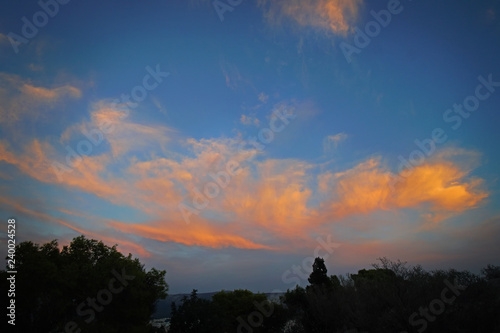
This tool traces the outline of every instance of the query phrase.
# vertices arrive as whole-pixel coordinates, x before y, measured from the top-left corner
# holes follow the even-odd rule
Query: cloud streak
[[[90,120],[71,126],[62,133],[60,141],[63,145],[76,140],[80,132],[90,132],[106,122],[113,130],[101,137],[102,149],[94,154],[85,156],[60,178],[54,173],[53,162],[65,160],[60,150],[48,140],[34,139],[15,153],[7,141],[0,141],[0,161],[16,166],[20,171],[39,181],[91,194],[115,205],[133,208],[148,216],[144,222],[134,223],[107,220],[104,227],[119,230],[126,237],[137,235],[146,239],[196,246],[219,248],[229,247],[286,251],[288,243],[306,244],[313,239],[311,235],[323,228],[336,225],[349,216],[372,214],[381,211],[396,211],[410,209],[421,213],[424,221],[436,222],[479,206],[489,194],[484,188],[482,179],[470,177],[473,166],[478,166],[478,155],[470,151],[451,149],[444,149],[423,164],[415,168],[409,176],[394,183],[395,174],[382,164],[380,157],[370,158],[342,171],[317,173],[319,165],[298,159],[273,159],[261,154],[249,159],[257,151],[252,148],[242,149],[239,138],[185,139],[176,136],[174,130],[155,124],[138,124],[104,100],[91,105]],[[186,226],[178,209],[178,204],[182,202],[190,203],[203,188],[231,159],[239,164],[238,170],[205,209],[193,215],[194,222]],[[58,92],[32,88],[31,94],[54,100]],[[336,145],[347,137],[343,132],[327,138],[331,145]],[[174,145],[184,147],[183,152],[173,152]]]
[[[378,210],[388,210],[406,208],[420,209],[424,207],[434,213],[457,213],[474,208],[489,195],[483,188],[483,182],[480,178],[468,177],[470,170],[445,158],[450,152],[444,151],[427,163],[417,166],[410,175],[405,178],[400,176],[395,180],[394,175],[381,165],[380,159],[370,159],[349,170],[338,173],[329,179],[332,183],[330,194],[334,199],[327,206],[331,213],[338,218],[353,214],[362,213],[366,214]],[[461,153],[469,155],[466,150]]]
[[[48,112],[68,100],[75,100],[82,97],[82,91],[78,88],[69,84],[62,85],[51,88],[36,85],[31,82],[16,75],[0,73],[0,102],[0,123],[11,125],[23,120],[29,120],[34,121],[46,117]]]
[[[264,9],[264,15],[269,23],[273,25],[284,23],[286,21],[291,21],[301,27],[310,27],[322,31],[340,35],[345,35],[353,29],[353,25],[359,15],[359,10],[363,3],[362,0],[313,0],[309,1],[291,0],[260,0],[258,5]]]
[[[348,135],[345,133],[339,133],[334,135],[330,135],[325,138],[323,142],[323,149],[325,153],[337,148],[340,143],[348,138]]]

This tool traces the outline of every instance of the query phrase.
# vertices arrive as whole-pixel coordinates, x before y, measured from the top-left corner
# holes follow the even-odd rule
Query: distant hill
[[[153,319],[166,318],[171,318],[171,303],[174,302],[178,306],[182,304],[182,300],[184,296],[189,298],[190,294],[176,294],[174,295],[169,295],[163,300],[159,300],[157,304],[156,312],[152,316]],[[279,302],[279,298],[285,294],[283,293],[264,293],[269,301]],[[219,292],[211,292],[207,293],[202,293],[196,294],[200,299],[204,299],[211,300],[213,295]]]

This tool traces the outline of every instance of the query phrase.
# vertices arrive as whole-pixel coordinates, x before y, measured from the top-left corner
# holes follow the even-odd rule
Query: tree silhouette
[[[30,242],[23,242],[16,246],[16,328],[21,332],[86,332],[149,332],[148,324],[158,299],[165,297],[168,287],[165,281],[165,271],[160,271],[153,268],[146,273],[143,265],[130,255],[126,256],[117,251],[116,246],[110,247],[99,241],[81,236],[73,239],[71,243],[60,250],[56,239],[41,246]],[[8,290],[4,285],[7,275],[6,271],[0,271],[2,290]]]
[[[324,259],[317,257],[314,262],[312,268],[313,266],[313,270],[308,279],[309,282],[311,286],[326,286],[330,284],[331,282],[327,274],[327,269],[324,262]]]
[[[500,266],[488,265],[482,272],[482,277],[466,271],[444,270],[425,271],[420,265],[409,267],[403,261],[392,262],[386,258],[380,258],[381,264],[374,264],[372,269],[361,269],[355,274],[339,277],[331,276],[326,284],[327,272],[323,259],[316,257],[309,280],[310,285],[303,288],[298,286],[293,290],[288,290],[282,299],[287,311],[286,333],[306,332],[310,333],[369,332],[379,333],[392,332],[424,332],[428,333],[455,332],[500,332],[500,287],[497,276]]]

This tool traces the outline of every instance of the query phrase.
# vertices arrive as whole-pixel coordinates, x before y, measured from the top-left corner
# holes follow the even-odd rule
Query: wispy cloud
[[[259,101],[265,104],[269,99],[269,95],[268,95],[263,92],[261,92],[258,96]]]
[[[256,243],[236,234],[227,231],[227,227],[207,224],[202,221],[197,221],[192,227],[186,228],[185,222],[180,220],[177,223],[169,221],[163,223],[135,224],[112,223],[111,225],[122,231],[130,234],[139,235],[146,238],[167,242],[174,242],[186,245],[210,247],[214,248],[233,247],[245,249],[269,249],[271,247]]]
[[[335,174],[331,179],[331,188],[332,200],[328,207],[335,217],[341,218],[347,215],[362,213],[366,214],[378,210],[395,210],[403,208],[421,209],[425,207],[425,211],[432,213],[428,217],[435,215],[446,217],[443,213],[457,213],[474,208],[488,196],[488,192],[483,189],[482,180],[474,177],[468,177],[470,169],[445,158],[448,152],[444,151],[429,162],[416,167],[408,177],[400,177],[398,182],[394,183],[394,175],[381,165],[380,159],[370,159],[349,170]],[[462,153],[467,154],[467,150]]]
[[[0,45],[11,43],[10,42],[8,38],[5,34],[0,33]]]
[[[240,121],[241,123],[245,125],[252,125],[259,126],[260,122],[258,118],[252,116],[242,115],[241,114]]]
[[[341,35],[345,35],[353,29],[353,24],[357,19],[359,14],[359,10],[363,3],[362,0],[313,0],[309,1],[291,0],[260,0],[259,5],[263,8],[266,19],[272,24],[281,24],[287,20],[291,21],[302,27],[309,27],[328,32]]]
[[[243,78],[238,69],[234,64],[231,64],[225,61],[221,61],[220,66],[225,79],[226,86],[231,89],[236,90],[239,86],[243,80]]]
[[[35,72],[40,71],[42,71],[44,68],[44,66],[38,64],[32,63],[31,62],[28,66],[29,69]]]
[[[377,211],[405,209],[425,210],[433,219],[442,218],[477,207],[488,194],[482,187],[482,179],[469,177],[471,163],[453,162],[467,154],[469,160],[477,156],[466,151],[444,150],[426,163],[416,167],[411,174],[391,187],[392,173],[376,158],[371,158],[349,169],[337,173],[327,172],[318,175],[317,188],[313,183],[315,165],[298,160],[284,160],[270,159],[246,161],[249,154],[240,152],[238,139],[188,139],[184,143],[194,155],[161,153],[161,146],[139,143],[161,140],[166,130],[154,126],[136,124],[120,116],[120,111],[98,104],[92,114],[92,124],[96,126],[103,120],[113,123],[120,136],[108,139],[111,149],[95,156],[86,156],[58,181],[51,164],[55,159],[64,160],[50,143],[34,140],[20,153],[13,154],[7,142],[0,142],[0,160],[16,166],[23,172],[40,181],[58,184],[95,195],[114,204],[127,205],[164,219],[162,223],[128,226],[126,230],[142,231],[147,238],[163,229],[161,239],[191,245],[257,248],[269,247],[273,238],[305,239],[311,226],[325,225],[351,215],[372,213]],[[241,164],[240,172],[230,180],[217,198],[211,201],[207,213],[225,220],[239,222],[230,228],[221,228],[204,214],[195,217],[199,226],[187,227],[190,231],[179,232],[186,224],[180,225],[181,218],[176,205],[184,201],[189,203],[197,189],[201,193],[206,183],[213,180],[208,176],[219,172],[230,159]],[[139,159],[129,154],[126,159],[116,160],[117,146],[122,153],[131,152],[133,147],[149,147],[150,151]],[[310,205],[316,191],[323,197],[319,206]],[[344,138],[346,134],[341,133],[329,138],[333,144]],[[173,157],[160,157],[157,153],[171,155]],[[256,239],[268,239],[268,245]],[[133,136],[133,143],[127,138]]]
[[[165,114],[163,115],[168,115],[167,109],[165,107],[159,100],[159,99],[153,96],[151,96],[151,99],[154,105],[160,113]]]
[[[346,139],[347,139],[348,135],[344,133],[337,133],[339,134],[331,135],[327,136],[323,141],[323,149],[324,153],[326,153],[332,150],[337,148],[340,143]]]
[[[258,150],[248,147],[242,150],[240,138],[184,139],[176,135],[174,130],[157,124],[140,124],[106,99],[90,105],[90,119],[69,127],[63,133],[59,143],[35,139],[16,151],[7,141],[0,141],[0,160],[15,166],[22,172],[39,181],[91,194],[113,204],[134,208],[148,216],[144,222],[131,224],[119,221],[105,221],[105,228],[119,229],[126,242],[132,235],[160,241],[215,248],[234,247],[249,249],[286,249],[289,242],[307,243],[318,229],[334,225],[347,217],[362,214],[366,215],[382,211],[397,211],[409,209],[422,213],[425,220],[437,221],[477,207],[488,196],[481,179],[468,176],[473,167],[478,165],[478,155],[464,150],[445,149],[418,167],[407,177],[391,185],[394,174],[381,163],[381,158],[371,158],[345,170],[317,172],[319,165],[298,159],[275,159],[262,154],[260,158],[248,159]],[[64,162],[66,152],[56,144],[69,144],[82,137],[82,133],[97,130],[104,122],[113,130],[101,136],[102,146],[96,153],[85,156],[60,178],[54,173],[53,161]],[[220,171],[224,171],[229,160],[238,163],[240,169],[220,189],[220,194],[213,198],[206,209],[193,215],[192,224],[186,225],[178,208],[179,203],[191,204]],[[52,90],[27,88],[31,94],[43,98],[53,99],[58,94]],[[345,132],[326,137],[329,148],[334,147],[347,138]],[[173,147],[184,147],[182,153]],[[308,108],[300,114],[309,114]]]
[[[16,75],[0,73],[0,99],[2,102],[0,105],[0,123],[4,123],[11,124],[19,121],[28,119],[33,121],[47,116],[47,112],[69,99],[79,99],[82,95],[82,91],[77,87],[67,84],[50,88],[37,85]]]
[[[27,207],[19,202],[6,197],[0,196],[0,204],[9,207],[9,210],[12,211],[33,217],[41,224],[46,223],[53,225],[57,225],[61,226],[73,235],[63,240],[60,246],[67,245],[72,237],[83,234],[90,238],[100,239],[108,244],[114,245],[119,243],[120,247],[120,250],[132,252],[143,257],[147,257],[151,254],[138,244],[126,238],[117,238],[114,236],[110,235],[110,230],[105,226],[96,230],[92,230],[88,226],[84,227],[68,219],[57,218],[49,214]],[[45,240],[47,241],[52,240],[52,238]]]

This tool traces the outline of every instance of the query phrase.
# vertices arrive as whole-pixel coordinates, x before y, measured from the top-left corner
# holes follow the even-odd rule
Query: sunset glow
[[[194,288],[204,292],[229,288],[246,288],[257,291],[293,288],[282,280],[283,272],[312,255],[320,237],[330,237],[338,246],[325,262],[333,275],[366,267],[383,256],[433,268],[443,266],[475,270],[500,258],[499,132],[500,116],[500,5],[498,1],[455,1],[277,0],[235,1],[223,8],[204,0],[151,2],[113,1],[57,2],[57,12],[40,24],[35,13],[45,10],[35,1],[4,3],[0,18],[0,219],[17,218],[17,239],[42,243],[57,239],[62,247],[82,233],[138,257],[149,266],[166,270],[171,292],[188,292]],[[6,237],[1,238],[2,251],[6,252]]]

